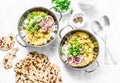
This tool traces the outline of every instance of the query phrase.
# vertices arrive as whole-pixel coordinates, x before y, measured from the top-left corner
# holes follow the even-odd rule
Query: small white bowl
[[[85,10],[95,7],[96,3],[96,0],[78,0],[78,3],[81,9]]]
[[[87,17],[85,13],[76,13],[75,14],[74,13],[72,17],[71,21],[72,19],[72,23],[75,27],[79,28],[83,27],[86,23],[87,21]],[[81,19],[81,23],[79,20],[76,24],[74,20],[79,17],[80,17]]]

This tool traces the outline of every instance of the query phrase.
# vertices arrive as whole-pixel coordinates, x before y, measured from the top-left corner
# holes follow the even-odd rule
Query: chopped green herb
[[[58,7],[53,9],[58,12],[59,12],[59,8],[63,13],[70,9],[70,2],[72,1],[68,0],[52,0],[52,3],[56,5]]]
[[[70,14],[73,14],[73,8],[70,12]]]
[[[74,57],[78,56],[81,52],[82,47],[80,43],[78,41],[76,37],[70,44],[70,47],[68,49],[68,53],[69,51],[68,56],[71,55]]]
[[[64,52],[62,51],[61,50],[60,55],[64,55]]]
[[[22,23],[28,27],[24,28],[25,29],[28,31],[30,31],[33,35],[37,30],[38,32],[39,28],[37,24],[37,22],[41,20],[41,19],[46,20],[47,18],[46,17],[46,13],[42,12],[37,12],[37,11],[29,13],[26,19],[29,21],[25,22]]]

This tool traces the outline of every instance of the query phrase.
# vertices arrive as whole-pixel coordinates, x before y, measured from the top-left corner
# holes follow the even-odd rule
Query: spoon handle
[[[106,41],[106,37],[102,38],[103,41],[105,46],[104,57],[104,64],[108,65],[109,63],[108,57],[107,54],[107,50]]]
[[[116,65],[118,64],[116,60],[112,55],[112,54],[107,47],[106,41],[106,37],[102,38],[102,39],[105,45],[105,57],[104,55],[105,64],[108,64],[108,60],[106,60],[107,58],[107,53],[110,53],[108,54],[111,59],[113,64]]]
[[[117,65],[119,63],[117,61],[112,55],[108,48],[107,49],[107,53],[109,53],[109,55],[114,65]]]

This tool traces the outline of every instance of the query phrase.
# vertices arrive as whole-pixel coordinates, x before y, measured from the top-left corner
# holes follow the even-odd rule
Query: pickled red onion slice
[[[74,58],[73,61],[78,64],[82,62],[83,58],[83,56],[78,56]]]

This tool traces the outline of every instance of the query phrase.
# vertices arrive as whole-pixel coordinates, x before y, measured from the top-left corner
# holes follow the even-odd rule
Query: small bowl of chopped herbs
[[[71,0],[53,0],[51,1],[52,5],[54,5],[55,6],[54,11],[57,13],[59,13],[59,9],[62,13],[62,14],[66,14],[70,12],[71,8]]]

